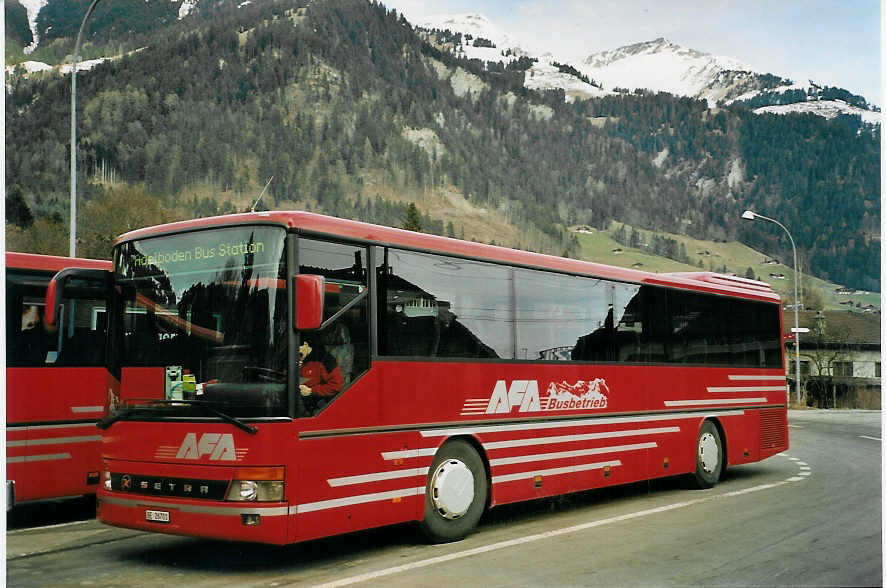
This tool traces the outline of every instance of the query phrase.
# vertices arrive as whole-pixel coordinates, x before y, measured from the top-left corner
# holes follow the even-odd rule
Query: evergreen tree
[[[406,208],[402,220],[402,228],[408,230],[418,232],[422,232],[423,228],[421,215],[415,204],[416,203],[409,203]]]

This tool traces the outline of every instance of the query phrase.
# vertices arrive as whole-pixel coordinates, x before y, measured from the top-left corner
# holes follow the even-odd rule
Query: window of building
[[[833,364],[833,375],[836,377],[853,377],[853,363],[850,361],[835,361]]]
[[[881,362],[875,362],[875,377],[877,378],[881,378]]]

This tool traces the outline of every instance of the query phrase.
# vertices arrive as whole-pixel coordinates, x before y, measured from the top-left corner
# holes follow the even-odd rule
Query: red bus
[[[99,519],[109,525],[182,535],[284,544],[405,521],[417,521],[432,541],[452,541],[469,534],[487,507],[660,477],[688,474],[701,488],[715,485],[728,467],[759,461],[788,448],[780,298],[761,282],[712,274],[652,274],[298,212],[268,212],[200,219],[133,231],[116,240],[110,324],[110,368],[128,399],[103,421],[103,482],[98,494]]]
[[[100,478],[100,432],[95,425],[106,413],[109,378],[105,367],[106,275],[112,267],[111,261],[104,261],[6,252],[6,416],[7,510],[17,503],[95,494]],[[43,322],[47,286],[57,271],[73,266],[85,272],[71,282],[64,298],[59,299],[57,328],[48,330]]]

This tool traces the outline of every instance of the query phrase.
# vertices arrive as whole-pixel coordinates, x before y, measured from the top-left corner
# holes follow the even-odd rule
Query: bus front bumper
[[[134,496],[100,490],[98,497],[98,519],[105,524],[119,527],[171,534],[237,541],[243,541],[282,545],[287,543],[287,529],[289,510],[287,503],[231,503],[215,502],[209,503],[193,500],[176,500],[147,496]]]

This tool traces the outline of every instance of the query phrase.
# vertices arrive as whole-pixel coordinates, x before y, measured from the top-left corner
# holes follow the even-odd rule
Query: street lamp
[[[93,0],[86,13],[79,29],[74,49],[71,76],[71,133],[70,160],[71,175],[70,188],[71,192],[70,197],[70,230],[69,257],[76,257],[76,217],[77,213],[76,190],[76,77],[78,57],[82,36],[89,18],[100,0]]]
[[[791,243],[793,252],[794,275],[794,327],[791,332],[794,334],[795,372],[795,391],[797,404],[801,404],[800,369],[799,340],[800,331],[798,321],[798,287],[799,277],[796,246],[790,233],[784,225],[773,219],[746,209],[740,217],[745,220],[751,220],[760,219],[772,222],[785,231]]]

